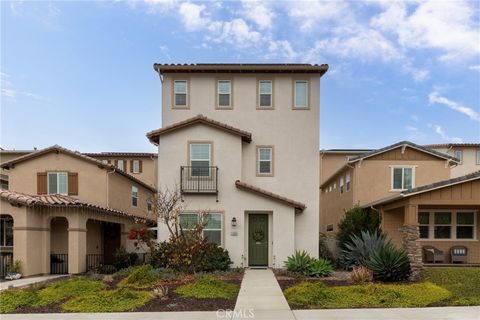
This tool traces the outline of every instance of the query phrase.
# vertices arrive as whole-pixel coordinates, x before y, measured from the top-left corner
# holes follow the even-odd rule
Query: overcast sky
[[[315,1],[275,2],[193,2],[148,0],[132,2],[116,1],[76,2],[1,2],[1,132],[0,143],[3,148],[29,149],[35,147],[41,148],[56,144],[86,152],[109,151],[156,151],[144,136],[147,131],[160,127],[161,92],[159,76],[153,71],[152,63],[241,62],[271,63],[276,62],[328,63],[331,68],[321,81],[321,125],[320,136],[322,148],[375,148],[407,139],[420,144],[451,142],[480,142],[480,1],[370,2]]]

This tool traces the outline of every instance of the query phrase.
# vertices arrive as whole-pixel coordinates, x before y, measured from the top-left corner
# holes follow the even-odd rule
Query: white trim
[[[231,108],[232,104],[232,81],[228,79],[218,79],[217,82],[217,108],[221,109],[222,108]],[[228,105],[220,105],[220,95],[222,94],[224,95],[228,94],[229,98],[229,102]],[[228,82],[228,93],[224,93],[220,92],[220,83],[222,82]]]
[[[132,162],[132,173],[136,174],[140,173],[140,160],[138,159],[133,159]],[[137,163],[137,168],[135,167],[135,163]]]
[[[216,214],[220,215],[221,220],[220,223],[220,229],[208,229],[204,228],[202,232],[202,236],[204,236],[203,231],[216,231],[220,230],[220,238],[221,242],[219,246],[224,248],[224,243],[225,217],[224,211],[220,210],[221,211],[210,211],[206,212],[190,211],[186,210],[188,211],[183,211],[179,213],[179,217],[178,224],[180,224],[180,215],[185,214],[197,215],[197,224],[199,220],[199,219],[203,219],[203,215],[209,215]],[[191,229],[185,229],[181,228],[184,230],[193,230]]]
[[[410,189],[415,188],[415,176],[416,176],[415,172],[418,165],[389,165],[389,166],[391,173],[391,187],[389,191],[392,192],[399,192],[404,191],[409,189],[404,188],[404,170],[402,170],[402,188],[400,189],[395,189],[394,186],[394,169],[403,169],[407,168],[412,169],[412,185]]]
[[[307,80],[295,80],[294,83],[294,109],[308,109],[309,107],[309,81]],[[297,92],[296,87],[297,83],[305,83],[306,85],[306,90],[305,105],[303,106],[299,106],[296,104],[297,100]]]
[[[259,80],[258,83],[258,108],[261,109],[271,109],[273,106],[273,81],[271,80]],[[262,94],[265,95],[270,95],[270,105],[261,105],[261,98]],[[270,92],[268,93],[262,93],[261,90],[261,85],[262,81],[264,83],[270,83]]]
[[[257,153],[258,160],[257,167],[257,171],[259,175],[269,175],[273,173],[273,148],[271,147],[257,147]],[[269,160],[262,160],[260,156],[260,150],[262,150],[263,149],[267,149],[270,151],[269,154]],[[259,165],[263,162],[268,162],[270,163],[269,170],[270,168],[269,172],[261,172],[261,165]]]
[[[139,188],[137,187],[132,185],[131,190],[131,206],[134,207],[138,207],[138,203],[139,195],[138,196]],[[136,199],[136,205],[134,205],[134,199]],[[136,196],[135,194],[136,192]]]
[[[188,80],[184,79],[175,79],[173,82],[173,94],[174,92],[173,99],[173,105],[176,107],[181,107],[185,108],[188,107],[189,103],[188,92]],[[185,105],[177,105],[176,100],[176,94],[185,94],[186,99],[185,100]],[[185,82],[185,92],[177,92],[176,89],[176,85],[175,87],[176,82]]]
[[[55,194],[68,195],[69,190],[68,189],[68,172],[63,171],[59,171],[57,172],[47,172],[47,194]],[[60,193],[59,190],[59,175],[61,174],[65,174],[66,178],[66,193]],[[55,193],[50,193],[50,182],[49,175],[55,175],[57,176],[56,191]]]

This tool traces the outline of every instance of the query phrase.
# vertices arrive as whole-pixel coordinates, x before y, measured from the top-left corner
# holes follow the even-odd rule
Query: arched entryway
[[[3,213],[0,217],[0,278],[4,278],[7,272],[8,267],[10,266],[13,261],[13,247],[14,243],[13,230],[13,224],[14,222],[12,216]]]
[[[51,219],[50,226],[50,274],[68,274],[68,255],[69,247],[68,220],[64,217],[55,217]]]

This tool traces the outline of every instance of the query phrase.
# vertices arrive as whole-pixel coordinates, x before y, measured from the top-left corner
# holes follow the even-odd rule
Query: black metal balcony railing
[[[218,167],[214,166],[181,166],[180,175],[180,180],[181,182],[180,187],[182,193],[205,193],[218,194]]]
[[[114,266],[112,265],[108,265],[104,263],[105,259],[105,258],[103,254],[87,254],[86,257],[86,263],[87,271],[91,271],[102,274],[113,274],[116,270]]]

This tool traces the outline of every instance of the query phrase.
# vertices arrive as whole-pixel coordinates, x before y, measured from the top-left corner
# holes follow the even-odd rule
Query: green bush
[[[123,279],[130,275],[132,272],[141,267],[142,266],[129,266],[131,267],[124,268],[119,270],[112,275],[114,279],[118,280]]]
[[[362,209],[357,205],[349,210],[345,212],[345,215],[338,225],[337,240],[339,241],[339,245],[341,249],[345,249],[345,244],[350,241],[350,239],[353,235],[360,236],[362,231],[367,232],[374,233],[375,231],[379,232],[380,223],[380,219],[379,214],[370,210]]]
[[[133,252],[127,252],[125,248],[122,246],[115,251],[114,255],[114,259],[113,263],[114,267],[118,270],[130,267],[135,265],[138,259],[138,257],[137,253]]]
[[[367,267],[373,272],[373,276],[375,280],[390,282],[406,280],[410,273],[410,262],[406,253],[404,250],[398,249],[392,246],[385,246],[372,253],[372,254],[367,262]]]
[[[234,284],[228,283],[224,281],[219,280],[214,277],[210,276],[202,276],[197,279],[192,283],[181,286],[174,291],[183,297],[188,298],[196,298],[200,299],[207,298],[215,298],[230,299],[235,298],[239,290],[239,286]]]
[[[309,254],[305,251],[295,251],[293,255],[288,257],[285,262],[285,266],[288,272],[295,274],[301,275],[305,275],[305,276],[309,274],[311,265],[313,261]]]
[[[66,298],[77,296],[88,293],[96,293],[102,290],[106,285],[101,281],[85,280],[87,279],[77,278],[53,283],[38,291],[38,301],[31,306],[35,306],[33,307],[57,303]]]
[[[124,288],[115,290],[101,291],[97,293],[93,293],[79,296],[68,301],[61,305],[61,307],[64,311],[73,312],[117,312],[132,311],[146,304],[152,297],[152,296],[149,292],[132,290]]]
[[[121,287],[144,288],[150,287],[154,284],[159,280],[153,268],[149,265],[143,265],[133,271],[125,278],[119,282],[118,286]]]
[[[37,303],[39,298],[35,290],[27,289],[14,289],[10,290],[7,290],[0,293],[0,314],[8,313],[12,313],[17,309],[22,307],[29,306],[33,305]]]
[[[205,254],[200,262],[198,271],[204,272],[223,271],[227,271],[232,263],[233,263],[230,258],[228,251],[222,248],[215,244],[211,243],[206,246]]]
[[[362,265],[363,266],[367,266],[367,262],[372,254],[378,250],[387,246],[391,246],[390,242],[387,240],[385,235],[379,232],[375,231],[372,234],[368,231],[362,231],[360,236],[352,235],[349,242],[345,243],[345,249],[342,250],[342,254],[341,263],[345,269],[349,270],[356,266]]]
[[[151,274],[155,276],[157,278],[166,281],[172,281],[178,279],[178,275],[174,270],[166,268],[156,268],[151,270]]]
[[[329,261],[322,258],[318,259],[313,259],[313,260],[308,271],[308,275],[312,277],[323,277],[328,276],[333,272],[333,268],[330,262]]]
[[[431,283],[423,283],[403,285],[385,284],[377,284],[325,287],[324,283],[318,282],[312,283],[304,282],[287,289],[284,292],[287,301],[292,305],[310,308],[363,308],[392,307],[424,307],[437,304],[451,297],[451,293],[447,290]]]

